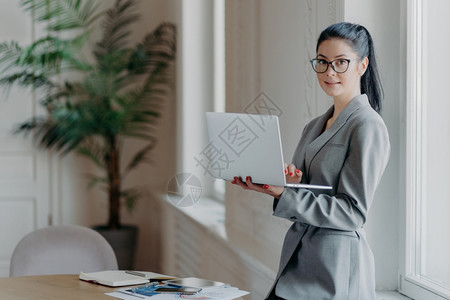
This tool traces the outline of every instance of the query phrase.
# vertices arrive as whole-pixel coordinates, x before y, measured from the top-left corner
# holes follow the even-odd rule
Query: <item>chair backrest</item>
[[[10,277],[19,276],[61,274],[77,274],[81,271],[86,272],[92,272],[104,270],[117,270],[118,266],[115,254],[108,242],[97,232],[92,229],[86,227],[71,225],[57,225],[35,230],[27,235],[19,242],[14,251],[11,259],[10,272]]]

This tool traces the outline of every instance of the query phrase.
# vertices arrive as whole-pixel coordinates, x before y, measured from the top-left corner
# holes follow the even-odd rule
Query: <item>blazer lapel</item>
[[[363,106],[370,105],[367,96],[364,94],[355,97],[339,115],[328,130],[322,132],[328,119],[331,117],[335,107],[331,107],[322,117],[320,117],[313,128],[310,133],[311,137],[316,137],[313,141],[306,146],[305,157],[305,167],[307,172],[309,173],[310,164],[316,155],[329,140],[343,127],[351,115],[356,111]]]

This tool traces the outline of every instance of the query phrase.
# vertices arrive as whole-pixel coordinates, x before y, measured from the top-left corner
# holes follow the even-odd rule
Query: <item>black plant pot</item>
[[[138,229],[136,226],[123,225],[120,229],[111,229],[106,226],[94,226],[93,229],[100,233],[109,243],[113,249],[116,255],[118,263],[119,270],[133,270],[135,251],[137,239]]]

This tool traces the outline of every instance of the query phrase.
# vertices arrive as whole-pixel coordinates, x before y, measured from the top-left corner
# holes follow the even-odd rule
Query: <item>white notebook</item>
[[[111,270],[109,271],[104,271],[88,273],[80,272],[79,277],[80,280],[96,283],[108,286],[114,287],[131,285],[144,284],[149,282],[149,279],[143,278],[145,277],[129,274],[124,271],[116,270]]]

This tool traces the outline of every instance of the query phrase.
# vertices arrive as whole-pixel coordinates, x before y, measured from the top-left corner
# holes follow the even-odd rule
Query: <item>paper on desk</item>
[[[222,288],[214,288],[208,289],[202,292],[198,293],[198,295],[200,295],[208,297],[210,297],[206,299],[221,299],[225,300],[230,299],[234,299],[249,294],[249,292],[241,290],[235,287],[224,287]]]
[[[229,300],[237,298],[249,294],[249,292],[241,290],[237,288],[233,287],[220,287],[218,288],[209,288],[194,295],[167,294],[159,294],[151,296],[146,296],[138,294],[128,295],[120,292],[104,293],[107,295],[121,299],[132,300],[142,299],[161,300],[185,299],[208,300]]]

